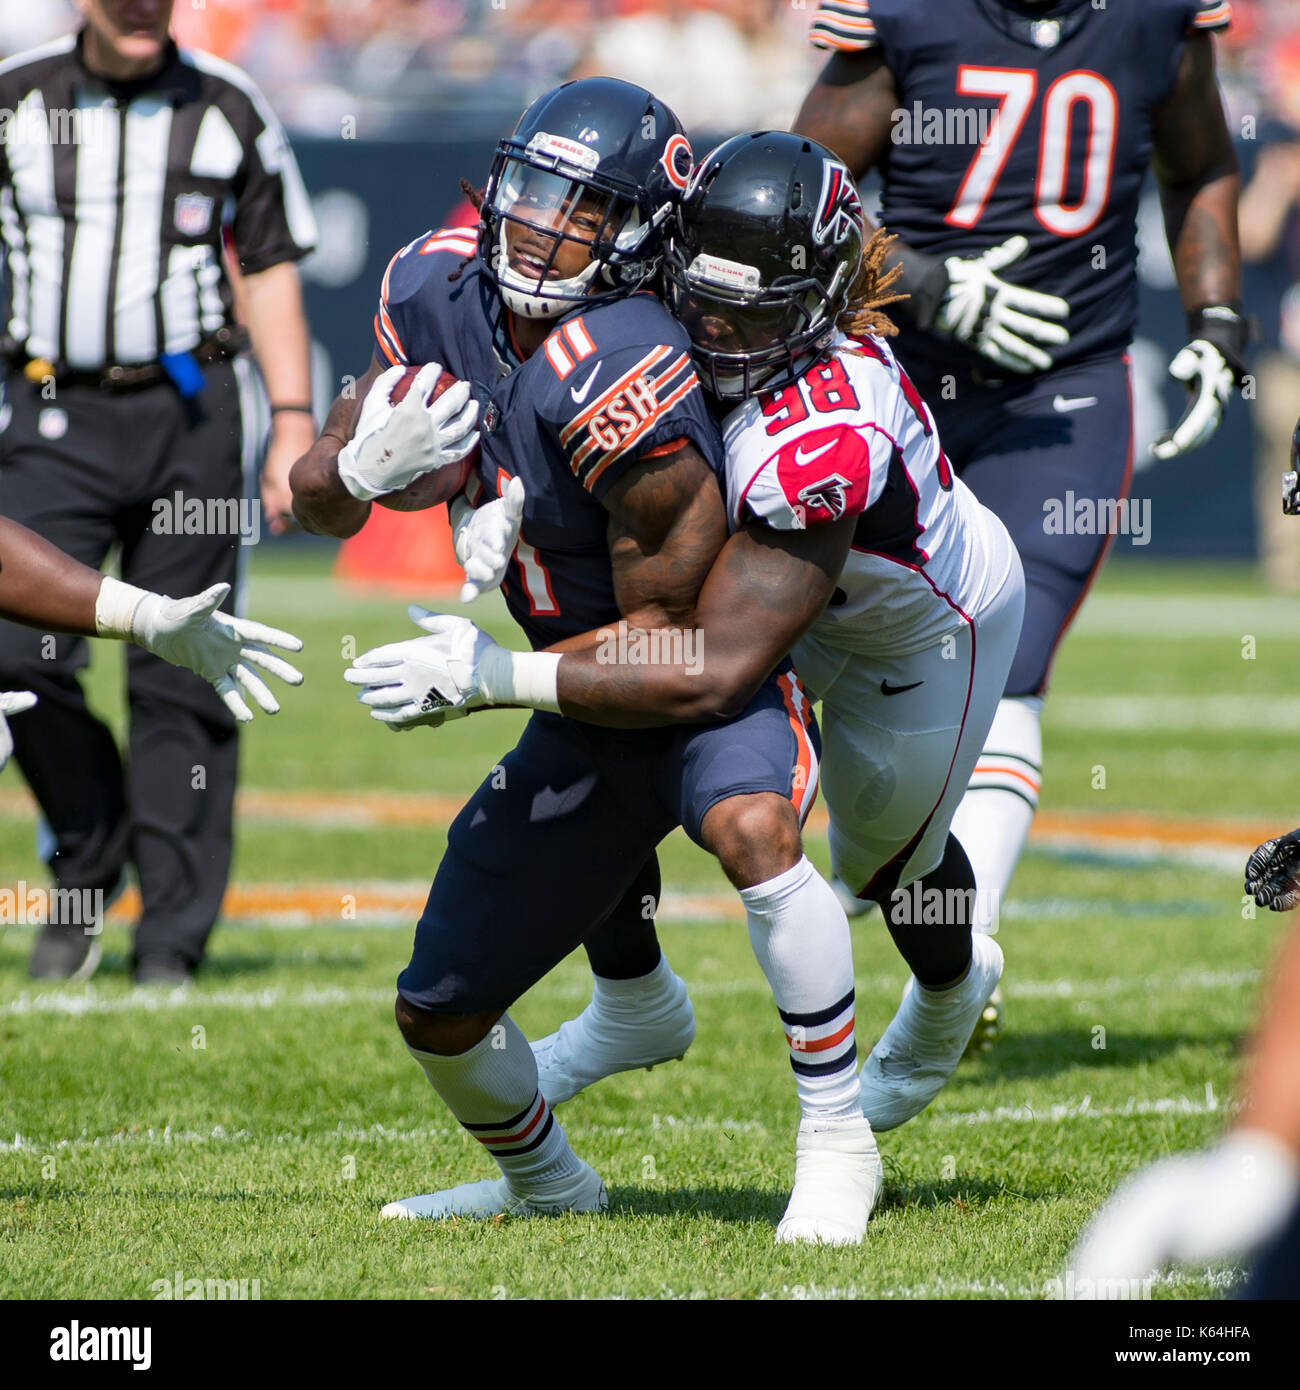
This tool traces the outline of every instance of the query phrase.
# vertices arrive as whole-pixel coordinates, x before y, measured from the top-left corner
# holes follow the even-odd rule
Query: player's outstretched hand
[[[436,363],[423,366],[400,402],[394,405],[389,395],[408,370],[403,365],[388,369],[375,380],[361,407],[353,439],[337,454],[338,475],[351,495],[364,502],[401,489],[428,472],[462,461],[478,444],[478,403],[471,398],[469,382],[457,382],[430,404],[426,404],[444,369]]]
[[[1194,337],[1173,357],[1168,374],[1186,387],[1188,395],[1186,409],[1174,428],[1161,434],[1152,444],[1152,455],[1164,461],[1206,444],[1218,428],[1234,387],[1244,376],[1248,323],[1228,306],[1211,306],[1192,315]]]
[[[176,600],[154,593],[147,593],[138,601],[130,620],[130,639],[171,664],[188,668],[210,682],[234,717],[241,722],[251,721],[254,715],[242,695],[247,694],[267,714],[276,714],[280,707],[268,686],[252,668],[259,667],[291,685],[300,685],[304,678],[296,668],[268,648],[275,647],[294,653],[303,649],[301,640],[289,633],[252,621],[231,617],[216,610],[229,592],[230,585],[222,582],[195,596]]]
[[[949,257],[944,262],[950,283],[935,320],[935,328],[964,342],[998,365],[1019,373],[1048,370],[1053,364],[1047,348],[1058,348],[1069,342],[1069,333],[1060,321],[1069,317],[1069,302],[1056,296],[1018,286],[1002,279],[1000,273],[1027,254],[1030,245],[1024,236],[1015,236],[975,258]]]
[[[375,648],[357,657],[353,665],[344,672],[344,679],[360,688],[357,699],[370,708],[371,717],[395,729],[408,729],[423,724],[438,724],[492,702],[484,687],[481,666],[490,651],[505,651],[469,619],[433,613],[413,604],[407,611],[412,619],[428,635]]]
[[[1236,1130],[1209,1151],[1161,1160],[1125,1182],[1093,1218],[1067,1262],[1076,1297],[1116,1297],[1115,1280],[1141,1281],[1169,1263],[1196,1263],[1237,1258],[1248,1253],[1274,1234],[1289,1216],[1300,1182],[1296,1156],[1278,1139],[1261,1131]],[[1141,1297],[1141,1289],[1130,1286],[1130,1297]]]
[[[1245,888],[1258,905],[1276,911],[1289,911],[1300,904],[1300,829],[1261,844],[1253,851],[1248,860],[1245,873]]]
[[[37,702],[37,695],[28,691],[17,691],[13,692],[0,692],[0,771],[4,768],[13,751],[12,737],[5,716],[19,713],[33,707]]]
[[[525,489],[521,479],[513,478],[503,495],[475,509],[462,497],[457,497],[452,508],[454,549],[458,561],[465,571],[466,579],[459,596],[462,603],[470,603],[482,593],[499,587],[517,545],[525,499]]]
[[[1152,454],[1163,461],[1174,458],[1206,443],[1217,430],[1232,390],[1235,375],[1216,346],[1204,341],[1194,341],[1181,348],[1170,364],[1169,375],[1187,386],[1188,402],[1184,413],[1174,428],[1161,434],[1152,445]]]

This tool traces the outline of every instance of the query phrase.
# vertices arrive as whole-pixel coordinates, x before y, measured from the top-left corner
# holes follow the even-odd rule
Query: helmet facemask
[[[781,277],[774,285],[763,287],[759,269],[700,252],[689,263],[676,245],[668,250],[665,276],[668,306],[691,337],[693,358],[708,390],[718,400],[739,400],[786,384],[804,372],[831,337],[846,287],[834,282],[828,291],[813,278]]]
[[[571,167],[549,159],[545,168],[524,153],[497,156],[482,213],[485,254],[506,306],[523,317],[553,319],[594,294],[633,288],[652,273],[656,263],[637,260],[637,250],[646,242],[651,228],[635,200]]]

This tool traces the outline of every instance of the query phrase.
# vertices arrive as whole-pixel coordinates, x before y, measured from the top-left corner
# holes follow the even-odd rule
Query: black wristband
[[[918,251],[901,244],[895,254],[897,262],[904,270],[896,288],[909,296],[898,305],[900,313],[922,329],[931,329],[948,290],[949,279],[944,258]]]
[[[1246,348],[1252,337],[1252,320],[1242,316],[1236,305],[1210,305],[1188,312],[1187,319],[1189,341],[1198,339],[1208,342],[1217,349],[1233,372],[1236,381],[1239,385],[1246,373]]]
[[[309,405],[281,404],[271,404],[269,413],[273,416],[282,413],[303,413],[314,417],[314,408]]]

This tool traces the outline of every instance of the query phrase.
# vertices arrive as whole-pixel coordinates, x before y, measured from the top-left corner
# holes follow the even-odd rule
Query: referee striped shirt
[[[16,56],[0,66],[0,231],[3,238],[9,348],[83,372],[156,360],[163,353],[186,352],[232,321],[233,295],[221,261],[227,228],[243,273],[252,274],[308,254],[317,237],[310,203],[282,128],[259,90],[241,70],[205,53],[170,46],[161,71],[134,83],[116,83],[93,74],[84,66],[80,34]]]

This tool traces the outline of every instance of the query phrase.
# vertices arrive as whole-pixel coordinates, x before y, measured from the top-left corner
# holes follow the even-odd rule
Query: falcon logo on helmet
[[[664,300],[691,337],[693,358],[706,389],[718,400],[738,400],[783,386],[809,368],[833,337],[861,262],[863,233],[862,204],[846,167],[826,147],[789,132],[760,131],[734,136],[703,156],[682,197],[664,263]]]
[[[860,198],[846,167],[836,161],[825,159],[823,163],[823,178],[820,202],[812,233],[818,244],[840,245],[855,231],[861,238],[864,228],[864,218]]]

